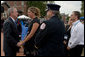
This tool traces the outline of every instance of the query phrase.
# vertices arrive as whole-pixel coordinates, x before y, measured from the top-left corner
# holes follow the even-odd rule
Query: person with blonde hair
[[[40,15],[40,10],[36,7],[29,7],[28,10],[28,16],[32,19],[33,19],[31,23],[30,24],[29,29],[29,33],[24,40],[19,42],[19,43],[16,45],[21,46],[25,43],[24,47],[25,51],[25,54],[28,56],[34,56],[35,54],[34,50],[35,51],[34,43],[34,39],[39,28],[40,23],[39,19]]]

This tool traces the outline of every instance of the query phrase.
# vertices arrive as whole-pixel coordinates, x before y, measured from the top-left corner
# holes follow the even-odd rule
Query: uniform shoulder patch
[[[44,24],[43,22],[40,27],[40,29],[44,30],[46,26],[45,22]]]

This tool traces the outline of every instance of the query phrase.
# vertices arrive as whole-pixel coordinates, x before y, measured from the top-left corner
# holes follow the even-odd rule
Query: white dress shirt
[[[14,23],[15,23],[17,29],[17,24],[15,19],[14,19],[10,16]]]
[[[11,18],[15,24],[15,22],[16,22],[14,18],[13,20],[12,16]]]
[[[84,45],[84,26],[79,20],[75,22],[74,21],[71,31],[71,36],[68,43],[68,47],[73,48],[78,45]]]

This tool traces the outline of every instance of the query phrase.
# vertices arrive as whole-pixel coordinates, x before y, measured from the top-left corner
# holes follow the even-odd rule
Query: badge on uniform
[[[41,30],[44,30],[46,26],[45,22],[44,24],[43,22],[40,27]]]

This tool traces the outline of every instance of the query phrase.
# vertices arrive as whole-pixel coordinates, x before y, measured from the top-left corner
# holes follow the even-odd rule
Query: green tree
[[[66,21],[69,21],[69,18],[71,17],[67,16]]]
[[[81,8],[81,16],[84,16],[84,1],[82,1]]]

